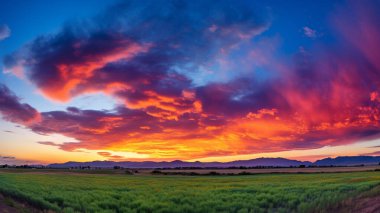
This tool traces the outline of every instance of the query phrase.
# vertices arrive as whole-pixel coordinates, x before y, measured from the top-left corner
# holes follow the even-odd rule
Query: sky
[[[6,0],[0,4],[0,164],[45,164],[72,161],[112,160],[117,161],[166,161],[179,159],[189,161],[226,161],[264,157],[279,157],[312,161],[327,157],[363,155],[380,156],[380,0],[349,1],[337,0],[241,1],[223,0],[219,1],[149,0],[144,1],[64,0],[53,1],[43,0],[26,1],[18,0]]]

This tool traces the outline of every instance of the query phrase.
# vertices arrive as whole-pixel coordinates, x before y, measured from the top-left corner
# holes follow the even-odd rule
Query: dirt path
[[[1,193],[0,196],[0,213],[55,213],[52,211],[42,211],[35,208],[26,203],[19,202],[11,198],[4,196]]]
[[[0,213],[15,213],[20,212],[19,209],[18,209],[13,206],[12,207],[12,202],[11,200],[7,200],[5,197],[0,194]]]
[[[354,201],[354,207],[351,209],[349,209],[347,210],[353,213],[379,213],[380,211],[380,195],[379,195],[375,197],[363,198],[359,199]]]

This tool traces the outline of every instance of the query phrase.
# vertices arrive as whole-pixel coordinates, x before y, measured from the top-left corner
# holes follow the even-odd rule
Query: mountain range
[[[380,162],[380,156],[340,156],[342,157],[330,158],[325,158],[314,162],[314,165],[319,166],[327,166],[331,165],[338,166],[343,166],[364,165],[379,164]]]
[[[71,161],[64,163],[57,163],[48,165],[48,167],[53,168],[88,167],[111,168],[116,166],[126,168],[162,168],[193,167],[206,168],[215,167],[219,168],[238,167],[257,167],[261,166],[266,167],[270,166],[277,167],[297,167],[302,165],[309,166],[341,166],[366,165],[377,165],[380,161],[380,156],[342,156],[344,157],[329,158],[325,158],[314,162],[293,160],[282,158],[259,158],[247,160],[241,160],[226,162],[199,162],[201,161],[190,162],[178,160],[172,161],[163,161],[159,162],[149,161],[136,162],[132,161],[124,161],[120,162],[110,161],[76,162]]]

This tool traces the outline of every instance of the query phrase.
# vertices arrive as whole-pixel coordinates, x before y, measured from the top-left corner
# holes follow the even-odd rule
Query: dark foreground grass
[[[273,174],[242,176],[141,176],[115,175],[59,174],[0,173],[0,189],[1,193],[32,205],[41,209],[50,209],[59,212],[189,212],[322,212],[343,200],[374,188],[380,184],[380,172],[356,172],[352,173],[300,174]]]

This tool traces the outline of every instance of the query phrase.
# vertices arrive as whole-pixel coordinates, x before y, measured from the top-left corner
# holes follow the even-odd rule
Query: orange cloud
[[[74,47],[74,54],[83,57],[83,61],[76,63],[71,64],[61,63],[56,65],[57,73],[59,77],[60,81],[53,84],[48,84],[40,88],[43,94],[50,98],[54,100],[62,101],[66,101],[70,99],[77,94],[75,94],[75,90],[81,83],[86,82],[87,79],[92,77],[97,70],[105,66],[110,63],[115,62],[122,60],[128,60],[141,53],[146,52],[149,48],[151,44],[140,45],[127,40],[119,40],[115,48],[103,54],[91,55],[82,56],[83,53],[82,53],[80,48],[81,44],[77,43]]]

